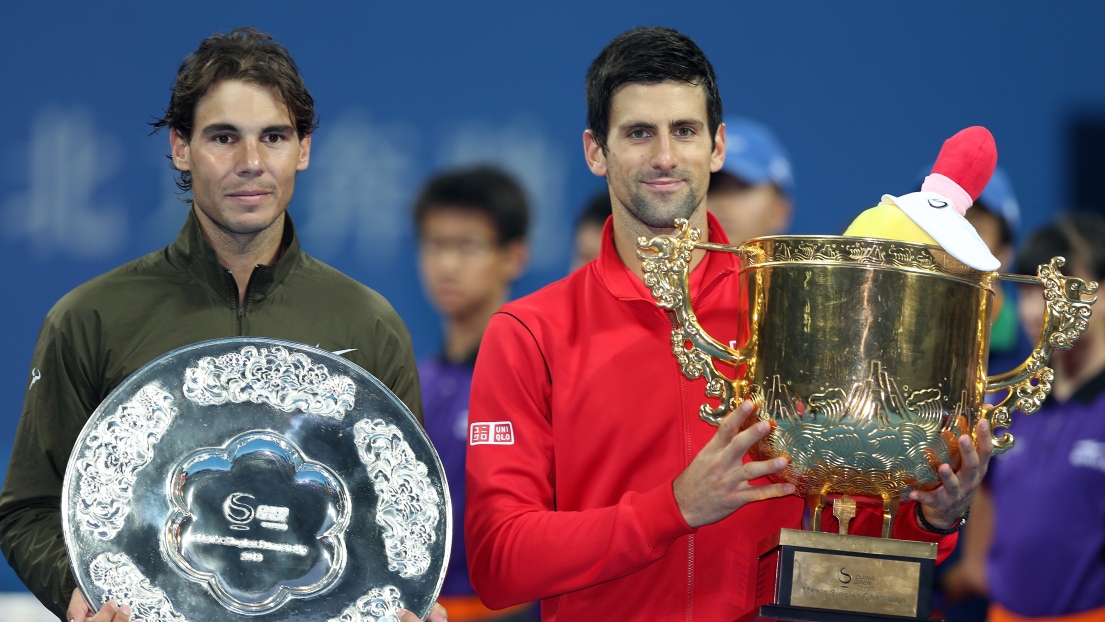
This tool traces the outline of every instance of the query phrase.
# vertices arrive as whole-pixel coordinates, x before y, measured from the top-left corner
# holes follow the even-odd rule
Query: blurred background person
[[[789,155],[774,133],[764,124],[744,117],[730,117],[725,120],[727,141],[725,162],[721,170],[711,175],[707,199],[708,210],[717,217],[732,244],[736,246],[752,238],[785,233],[790,224],[793,210],[792,199],[794,180]]]
[[[483,606],[469,582],[463,526],[465,499],[465,457],[468,435],[468,404],[472,375],[480,340],[492,315],[509,299],[512,285],[526,267],[528,251],[526,237],[530,214],[528,199],[518,182],[501,170],[486,165],[441,172],[426,183],[415,201],[413,212],[418,241],[418,267],[424,291],[443,322],[443,343],[440,353],[419,362],[426,430],[440,456],[449,482],[454,521],[451,555],[440,599],[452,622],[491,620],[517,622],[535,620],[532,606],[522,605],[495,612]]]
[[[992,603],[988,618],[994,622],[1011,622],[1029,619],[1076,621],[1105,620],[1105,388],[1105,316],[1099,303],[1088,321],[1088,328],[1070,350],[1056,350],[1049,362],[1055,373],[1051,393],[1039,412],[1027,417],[1017,417],[1012,429],[1017,439],[1014,448],[992,461],[988,487],[993,505],[994,518],[988,556],[986,578]],[[1033,234],[1025,243],[1015,266],[1020,274],[1035,275],[1038,267],[1057,255],[1067,258],[1063,274],[1101,283],[1105,276],[1105,221],[1098,215],[1083,212],[1066,214]],[[1020,320],[1030,338],[1040,334],[1045,303],[1039,285],[1020,285],[1018,308]]]
[[[578,216],[575,224],[574,241],[570,271],[573,271],[598,257],[601,247],[602,231],[607,219],[613,214],[608,190],[604,189],[590,200]]]

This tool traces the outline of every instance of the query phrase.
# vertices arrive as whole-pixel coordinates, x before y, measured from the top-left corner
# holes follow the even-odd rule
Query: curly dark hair
[[[669,80],[686,84],[703,86],[705,90],[709,131],[712,140],[722,120],[722,104],[713,67],[701,49],[688,37],[672,29],[660,27],[643,27],[631,30],[618,36],[607,45],[591,64],[586,77],[586,95],[588,110],[588,126],[602,150],[606,152],[613,95],[620,86],[629,83],[655,84]]]
[[[228,34],[216,34],[204,39],[196,50],[188,55],[180,66],[173,85],[170,102],[162,117],[151,123],[155,132],[165,127],[191,141],[197,104],[212,87],[225,80],[236,80],[272,89],[276,97],[287,106],[300,140],[313,132],[319,127],[313,99],[303,82],[297,66],[286,49],[274,41],[272,36],[251,27],[241,27]],[[178,171],[177,185],[184,193],[191,190],[191,174],[187,171]]]

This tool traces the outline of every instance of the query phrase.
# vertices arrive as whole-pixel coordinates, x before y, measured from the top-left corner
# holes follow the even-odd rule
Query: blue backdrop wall
[[[641,0],[596,2],[373,3],[214,2],[198,0],[185,3],[5,3],[0,11],[0,114],[6,128],[0,141],[0,241],[3,347],[0,363],[0,472],[4,473],[29,376],[29,360],[43,315],[60,296],[84,280],[170,242],[183,221],[186,206],[175,198],[165,134],[149,136],[148,122],[166,105],[176,67],[205,35],[249,24],[272,33],[292,51],[317,102],[322,121],[309,170],[300,176],[292,210],[308,251],[387,295],[412,329],[419,356],[437,348],[440,329],[417,284],[408,205],[421,180],[440,167],[476,161],[498,162],[522,178],[537,207],[533,262],[516,293],[526,293],[565,275],[571,223],[581,203],[603,185],[583,166],[580,135],[584,128],[583,77],[589,63],[611,37],[636,25],[662,24],[684,31],[702,46],[717,69],[726,111],[758,118],[773,126],[791,152],[798,185],[794,233],[835,233],[883,193],[905,193],[945,138],[968,124],[986,124],[997,138],[1001,163],[1012,177],[1028,229],[1045,221],[1067,201],[1067,129],[1072,115],[1105,110],[1105,48],[1100,42],[1105,3],[1004,1],[903,3],[872,2],[676,3]],[[21,588],[6,565],[0,564],[0,590]]]

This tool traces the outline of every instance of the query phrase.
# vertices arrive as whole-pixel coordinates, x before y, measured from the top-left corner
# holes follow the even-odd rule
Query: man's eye
[[[649,137],[649,132],[643,129],[639,129],[633,131],[629,133],[630,138],[635,139],[643,139]]]
[[[231,136],[223,134],[225,135],[216,135],[213,139],[216,143],[223,144],[229,144],[234,141]]]
[[[273,143],[277,143],[282,141],[286,139],[284,135],[275,133],[273,134],[269,134],[263,137],[263,141]]]
[[[674,134],[678,137],[689,137],[694,135],[694,131],[688,127],[682,127],[675,129]]]

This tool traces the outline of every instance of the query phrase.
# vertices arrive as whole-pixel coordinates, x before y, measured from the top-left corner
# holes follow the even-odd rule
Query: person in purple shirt
[[[487,165],[444,172],[427,181],[415,202],[413,212],[418,240],[419,270],[425,293],[442,318],[444,342],[441,353],[418,363],[426,431],[440,455],[449,482],[454,521],[451,556],[439,603],[445,606],[451,622],[474,620],[520,621],[533,620],[532,608],[524,605],[495,612],[482,605],[470,583],[467,569],[463,522],[465,502],[465,458],[468,435],[467,413],[472,375],[479,343],[492,315],[509,299],[511,286],[525,268],[528,251],[525,239],[529,218],[528,199],[519,184],[507,174]]]
[[[987,565],[987,582],[992,603],[988,620],[1000,622],[1042,618],[1076,621],[1105,620],[1105,310],[1099,302],[1089,320],[1087,330],[1071,349],[1056,351],[1049,362],[1055,373],[1051,395],[1037,414],[1016,417],[1011,430],[1016,439],[1013,449],[991,461],[988,488],[994,515]],[[1105,280],[1105,219],[1088,213],[1066,214],[1034,234],[1025,244],[1016,266],[1021,274],[1035,274],[1037,266],[1058,255],[1068,259],[1063,272],[1091,282]],[[1029,335],[1039,335],[1044,305],[1039,286],[1023,286],[1018,304],[1020,319]]]

